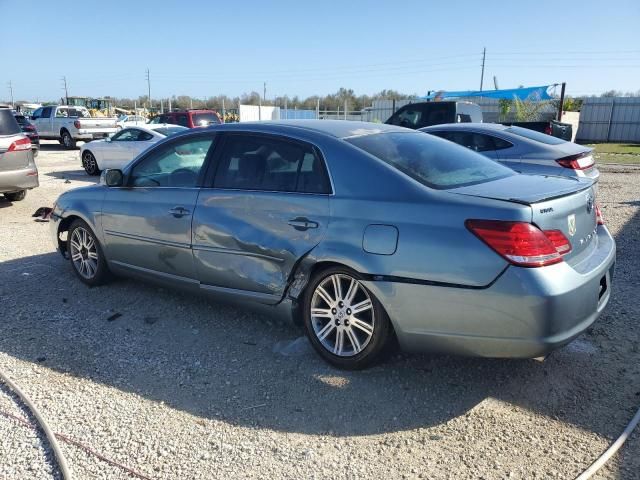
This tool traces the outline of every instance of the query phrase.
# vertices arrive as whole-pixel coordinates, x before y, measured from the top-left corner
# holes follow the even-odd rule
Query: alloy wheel
[[[71,233],[70,248],[71,258],[75,268],[80,275],[86,279],[92,279],[96,274],[98,267],[98,253],[95,241],[90,233],[82,227],[78,227]]]
[[[358,280],[346,274],[332,274],[321,281],[315,289],[311,300],[310,311],[311,323],[315,336],[321,344],[328,352],[341,357],[352,357],[363,351],[371,340],[374,333],[376,319],[371,296]]]

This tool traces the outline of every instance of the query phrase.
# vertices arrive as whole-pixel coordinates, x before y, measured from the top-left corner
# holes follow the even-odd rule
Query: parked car
[[[437,125],[419,130],[449,140],[482,154],[519,172],[546,175],[557,175],[580,178],[587,178],[597,182],[599,178],[599,171],[596,166],[593,154],[593,149],[538,132],[516,126],[506,126],[498,124],[480,123],[455,124]]]
[[[433,125],[448,123],[457,123],[482,122],[483,118],[482,111],[479,105],[469,102],[444,101],[434,102],[419,102],[406,105],[397,110],[385,123],[387,124],[401,126],[406,128],[417,129]]]
[[[61,106],[45,106],[34,111],[31,118],[37,129],[41,139],[57,139],[66,149],[74,149],[78,140],[87,142],[96,139],[105,138],[116,132],[116,119],[107,117],[91,117],[89,111],[83,107]]]
[[[39,136],[36,127],[23,115],[19,113],[14,112],[14,116],[20,127],[22,132],[30,139],[31,144],[34,157],[38,155],[40,147]]]
[[[180,125],[188,128],[205,127],[222,123],[221,118],[215,110],[202,110],[190,109],[192,110],[180,111],[173,111],[161,114],[155,117],[149,122],[150,124],[163,123]]]
[[[124,128],[110,138],[95,141],[82,145],[80,149],[80,157],[83,168],[90,175],[98,175],[104,168],[122,168],[139,154],[155,143],[169,136],[189,129],[176,125],[155,124],[149,125]]]
[[[594,322],[609,300],[616,247],[598,212],[591,183],[564,177],[521,175],[472,151],[436,137],[398,127],[360,122],[301,120],[231,124],[181,133],[153,146],[121,170],[106,170],[99,184],[68,191],[56,200],[50,225],[55,246],[66,256],[79,279],[91,287],[104,283],[111,271],[278,312],[303,325],[315,350],[327,361],[342,368],[361,368],[378,359],[394,335],[402,348],[494,357],[538,357],[572,340]]]
[[[0,191],[6,199],[12,202],[24,200],[26,191],[39,186],[38,173],[33,154],[31,141],[22,131],[10,108],[0,108]]]
[[[121,129],[126,127],[135,126],[141,126],[147,124],[148,120],[144,117],[140,115],[120,115],[117,120],[116,124],[116,128]]]

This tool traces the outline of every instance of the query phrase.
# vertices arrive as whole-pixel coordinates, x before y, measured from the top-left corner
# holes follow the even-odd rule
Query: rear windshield
[[[207,126],[213,124],[219,124],[221,123],[217,115],[213,113],[193,113],[193,122],[194,126]]]
[[[524,137],[532,140],[551,145],[558,145],[564,143],[566,141],[556,137],[532,130],[516,126],[511,126],[506,129],[506,131],[522,137]]]
[[[12,135],[17,134],[22,132],[11,110],[7,108],[0,108],[0,135]]]
[[[14,115],[15,118],[19,125],[25,125],[29,123],[24,115]]]
[[[166,136],[170,136],[183,131],[188,130],[188,128],[180,126],[170,126],[172,127],[167,127],[154,129],[154,131],[162,135]]]
[[[514,175],[514,171],[495,162],[477,153],[448,141],[422,133],[404,132],[386,133],[347,138],[346,141],[387,163],[426,186],[437,189],[448,189],[481,183]]]

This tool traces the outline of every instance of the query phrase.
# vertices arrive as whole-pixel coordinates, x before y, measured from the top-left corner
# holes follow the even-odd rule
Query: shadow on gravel
[[[42,151],[62,151],[71,152],[75,150],[79,150],[80,146],[73,149],[69,149],[65,148],[62,144],[54,143],[45,143],[41,142],[40,149]]]
[[[56,178],[56,179],[80,181],[94,184],[98,183],[100,176],[90,176],[82,169],[75,170],[55,171],[45,174],[46,176]]]
[[[618,234],[619,256],[617,282],[610,306],[589,332],[542,363],[531,360],[499,360],[438,356],[394,356],[378,367],[359,372],[342,372],[325,365],[311,350],[305,340],[295,341],[296,349],[281,348],[301,335],[299,330],[248,311],[129,280],[117,280],[105,287],[87,288],[73,274],[69,265],[57,254],[38,255],[0,263],[0,303],[4,311],[0,319],[0,349],[9,355],[143,396],[204,418],[215,418],[235,424],[306,434],[360,435],[386,433],[436,425],[461,416],[489,396],[611,438],[619,434],[632,415],[640,397],[627,387],[638,380],[638,331],[625,331],[624,315],[639,317],[636,288],[639,283],[638,234],[639,212]],[[631,468],[639,462],[630,455],[622,458],[623,468]],[[48,290],[46,300],[39,297],[44,288]]]

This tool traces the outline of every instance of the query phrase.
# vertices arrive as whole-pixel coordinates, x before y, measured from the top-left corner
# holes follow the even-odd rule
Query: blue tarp
[[[523,100],[547,100],[555,98],[548,93],[556,85],[547,85],[543,86],[497,90],[473,91],[463,91],[447,92],[445,91],[432,93],[424,97],[426,99],[432,99],[436,98],[443,99],[448,98],[471,97],[481,97],[499,99],[505,99],[512,100],[516,98]]]

